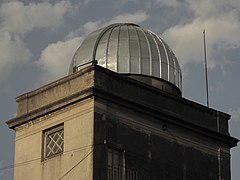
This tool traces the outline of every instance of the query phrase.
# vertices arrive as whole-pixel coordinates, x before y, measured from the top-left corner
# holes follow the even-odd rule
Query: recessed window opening
[[[126,166],[125,157],[125,153],[122,151],[120,151],[112,149],[108,149],[108,160],[107,158],[108,166],[108,180],[139,180],[138,174],[137,170]]]
[[[63,153],[64,141],[64,128],[63,124],[62,124],[55,126],[44,131],[43,134],[44,137],[43,158],[46,159],[54,157]]]

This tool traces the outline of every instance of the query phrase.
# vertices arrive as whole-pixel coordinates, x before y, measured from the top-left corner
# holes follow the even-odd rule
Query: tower
[[[157,180],[161,179],[168,180],[204,180],[208,179],[215,180],[230,179],[230,148],[237,145],[238,140],[229,135],[228,122],[230,118],[228,114],[209,108],[188,100],[182,97],[182,81],[181,70],[177,59],[168,45],[154,33],[135,24],[118,23],[102,28],[88,35],[74,55],[69,70],[69,75],[49,84],[17,97],[18,110],[16,118],[7,121],[8,126],[16,131],[15,148],[15,160],[14,179],[47,179],[68,179],[135,180]]]

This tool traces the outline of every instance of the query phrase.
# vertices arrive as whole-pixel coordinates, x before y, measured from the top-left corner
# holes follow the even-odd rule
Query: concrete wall
[[[86,100],[63,109],[25,124],[16,128],[15,159],[14,180],[56,180],[63,176],[65,177],[61,179],[71,180],[80,179],[89,180],[93,179],[93,132],[94,109],[93,103],[93,99],[86,99]],[[62,123],[64,123],[64,150],[63,154],[47,160],[42,160],[42,152],[43,130]],[[78,163],[82,160],[83,161],[65,176],[63,175],[66,173]]]
[[[102,141],[105,139],[108,147],[116,149],[125,154],[126,166],[128,168],[134,169],[138,171],[139,180],[143,180],[147,179],[156,180],[162,179],[167,180],[205,180],[209,179],[213,180],[224,179],[230,179],[230,162],[229,149],[228,145],[215,140],[207,135],[199,134],[191,130],[173,124],[164,120],[159,116],[158,118],[141,113],[140,111],[131,110],[104,100],[97,99],[95,103],[95,124],[98,124],[98,131],[95,131],[98,141]],[[99,154],[103,152],[103,147],[99,152]],[[219,147],[221,150],[221,155],[219,153]],[[103,140],[98,140],[100,136]],[[219,159],[219,155],[221,156],[220,160]]]
[[[97,66],[90,66],[74,74],[63,78],[26,94],[17,97],[18,109],[17,117],[7,121],[8,126],[16,131],[15,154],[15,180],[52,180],[61,178],[66,179],[81,179],[86,180],[91,179],[98,180],[107,179],[107,150],[108,146],[125,151],[127,165],[137,169],[142,175],[142,179],[166,179],[170,180],[195,179],[201,174],[200,180],[221,178],[230,180],[230,158],[229,151],[231,147],[236,146],[238,140],[229,136],[228,125],[229,115],[203,106],[180,97],[165,93],[160,90]],[[48,160],[42,160],[42,151],[43,131],[64,122],[64,150],[63,154]],[[93,152],[93,143],[95,147]]]
[[[90,71],[89,69],[86,69],[74,74],[63,78],[46,85],[17,97],[16,101],[18,105],[18,110],[17,117],[41,108],[48,106],[60,106],[63,100],[72,96],[76,95],[81,92],[93,86],[94,82],[94,71]]]
[[[212,131],[217,131],[223,133],[221,134],[229,135],[228,126],[228,121],[230,118],[230,116],[224,113],[204,106],[194,102],[188,100],[181,97],[166,93],[161,90],[140,82],[124,77],[112,72],[106,72],[102,69],[101,69],[95,73],[95,88],[107,94],[104,98],[109,98],[110,100],[121,99],[121,103],[124,103],[130,106],[128,102],[143,106],[144,110],[150,112],[157,112],[163,114],[166,116],[171,116],[178,120],[182,124],[189,124],[198,126],[198,128],[203,128],[208,129]]]

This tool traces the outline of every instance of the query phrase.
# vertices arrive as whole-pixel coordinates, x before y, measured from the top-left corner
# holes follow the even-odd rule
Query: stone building
[[[154,33],[134,24],[113,24],[91,33],[83,42],[73,57],[68,76],[20,96],[16,98],[18,109],[17,116],[7,122],[8,126],[16,131],[15,144],[15,157],[14,180],[58,180],[62,179],[73,180],[166,180],[230,180],[230,148],[237,145],[238,140],[230,136],[228,127],[230,115],[182,98],[182,83],[181,70],[176,57],[167,44]]]

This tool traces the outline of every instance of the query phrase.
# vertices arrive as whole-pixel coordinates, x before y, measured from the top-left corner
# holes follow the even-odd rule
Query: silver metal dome
[[[79,70],[82,65],[93,61],[97,60],[99,65],[118,73],[150,76],[163,79],[178,87],[181,92],[182,86],[182,78],[180,66],[173,52],[163,40],[154,33],[135,24],[127,23],[116,23],[118,24],[113,24],[95,31],[88,35],[74,55],[70,67],[69,74]]]

